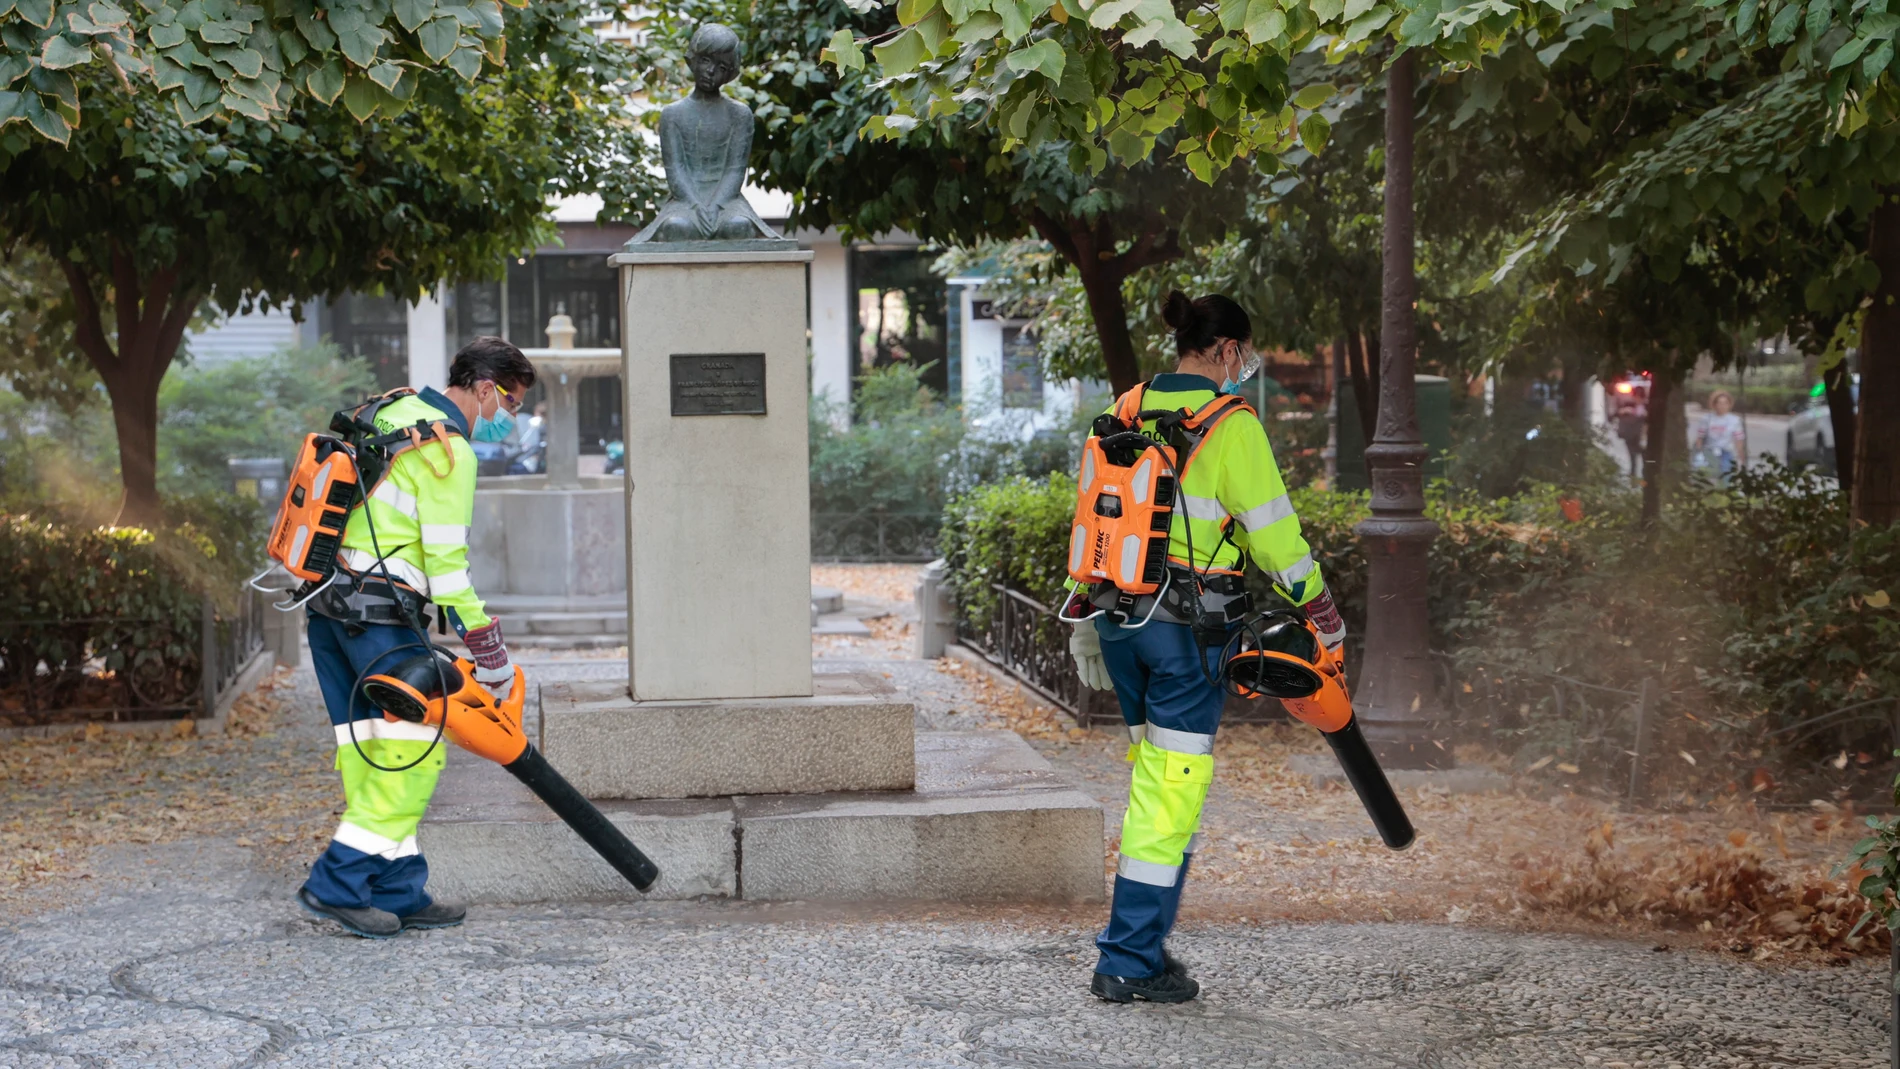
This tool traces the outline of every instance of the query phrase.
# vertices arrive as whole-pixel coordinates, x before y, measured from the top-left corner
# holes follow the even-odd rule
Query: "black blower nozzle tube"
[[[1356,717],[1338,731],[1322,734],[1327,741],[1385,844],[1395,850],[1404,850],[1415,841],[1416,832],[1365,738]]]
[[[519,757],[503,767],[527,787],[604,859],[641,892],[649,890],[660,874],[657,866],[593,805],[553,768],[533,745],[529,744]]]

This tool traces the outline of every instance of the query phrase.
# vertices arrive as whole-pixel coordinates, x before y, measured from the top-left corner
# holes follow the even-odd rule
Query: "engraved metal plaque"
[[[670,354],[671,415],[677,416],[732,415],[766,415],[765,358],[763,353],[734,354]]]

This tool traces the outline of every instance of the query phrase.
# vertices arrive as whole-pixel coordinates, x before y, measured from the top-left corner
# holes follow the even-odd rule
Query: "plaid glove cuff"
[[[467,631],[463,637],[473,660],[479,668],[492,672],[509,669],[510,659],[504,642],[500,619],[494,619],[487,626]]]
[[[1330,649],[1336,649],[1345,639],[1346,627],[1328,590],[1323,590],[1303,606],[1309,619],[1319,631],[1322,642]]]

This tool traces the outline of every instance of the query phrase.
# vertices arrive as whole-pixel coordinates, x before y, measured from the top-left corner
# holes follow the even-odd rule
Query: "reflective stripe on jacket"
[[[441,441],[431,439],[396,456],[386,477],[370,496],[367,520],[361,507],[352,511],[342,540],[344,563],[358,571],[367,570],[379,549],[392,576],[417,588],[439,606],[453,610],[458,626],[471,630],[489,624],[483,601],[470,584],[467,557],[468,534],[472,519],[478,460],[464,437],[452,433]],[[440,394],[431,390],[397,399],[378,412],[375,423],[385,432],[415,425],[417,419],[462,430],[460,412]],[[372,519],[375,533],[374,545],[369,531]]]
[[[1258,420],[1239,413],[1221,421],[1206,438],[1190,462],[1179,492],[1170,534],[1170,557],[1187,563],[1191,533],[1194,567],[1239,570],[1241,550],[1248,552],[1284,597],[1296,605],[1303,605],[1323,589],[1322,577],[1302,532],[1263,427]],[[1142,402],[1142,411],[1198,409],[1216,398],[1216,384],[1203,376],[1173,373],[1155,376]],[[1143,431],[1158,437],[1152,420],[1143,422]],[[1233,521],[1225,540],[1222,533],[1230,517]]]

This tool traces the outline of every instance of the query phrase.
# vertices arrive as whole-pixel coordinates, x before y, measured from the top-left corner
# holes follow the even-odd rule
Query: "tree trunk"
[[[1667,374],[1659,372],[1652,375],[1647,408],[1646,437],[1643,459],[1642,521],[1646,526],[1659,520],[1663,491],[1664,465],[1669,453],[1666,447],[1672,432],[1677,429],[1676,421],[1669,419],[1669,410],[1674,400],[1674,384]]]
[[[156,440],[159,386],[176,355],[184,331],[201,298],[195,292],[177,291],[175,266],[155,271],[142,279],[130,256],[114,253],[110,285],[117,336],[109,341],[104,330],[100,303],[92,275],[75,262],[61,261],[75,301],[75,340],[105,384],[111,401],[121,464],[122,499],[115,525],[152,527],[164,523],[163,507],[156,486]]]
[[[1416,299],[1413,181],[1416,52],[1398,51],[1387,71],[1380,355],[1377,431],[1366,452],[1371,473],[1371,516],[1356,527],[1369,563],[1367,629],[1357,711],[1367,737],[1386,768],[1424,768],[1449,766],[1452,756],[1432,738],[1440,713],[1436,668],[1429,647],[1428,554],[1439,527],[1424,515],[1423,466],[1428,453],[1419,433],[1416,397]]]
[[[1326,489],[1337,490],[1339,434],[1340,420],[1343,411],[1341,394],[1347,378],[1346,361],[1347,344],[1345,334],[1337,335],[1329,355],[1328,387],[1329,391],[1328,416],[1328,440],[1323,454]]]
[[[1033,209],[1030,216],[1033,227],[1079,272],[1111,385],[1117,396],[1143,381],[1128,322],[1128,311],[1121,285],[1130,274],[1144,267],[1172,260],[1182,255],[1177,232],[1171,228],[1136,224],[1139,235],[1125,251],[1118,246],[1116,221],[1105,214],[1090,218],[1052,216],[1040,209]]]
[[[1370,443],[1376,435],[1379,388],[1379,367],[1377,334],[1373,335],[1369,346],[1365,333],[1356,330],[1348,334],[1349,342],[1350,375],[1353,385],[1356,413],[1361,430],[1362,441]]]
[[[1108,264],[1084,262],[1076,264],[1083,287],[1112,389],[1117,396],[1139,384],[1142,378],[1127,318],[1127,306],[1122,290],[1122,277]]]
[[[1587,421],[1586,384],[1590,378],[1587,367],[1588,360],[1581,346],[1571,345],[1566,347],[1560,362],[1562,378],[1562,389],[1559,405],[1559,413],[1564,422],[1580,430],[1584,429]]]
[[[1869,226],[1869,255],[1882,276],[1866,314],[1860,351],[1860,411],[1870,416],[1858,421],[1852,465],[1852,517],[1864,523],[1885,526],[1900,520],[1900,419],[1893,416],[1900,408],[1900,204],[1893,190],[1884,191]],[[1837,457],[1844,443],[1836,439]]]
[[[1822,376],[1829,411],[1836,459],[1836,473],[1840,492],[1851,501],[1854,488],[1855,455],[1858,447],[1857,416],[1852,389],[1852,376],[1846,360],[1842,360]]]
[[[156,434],[158,422],[157,384],[147,385],[138,374],[102,376],[110,398],[119,454],[122,486],[122,500],[114,524],[118,526],[150,527],[162,524],[165,514],[156,487]]]

